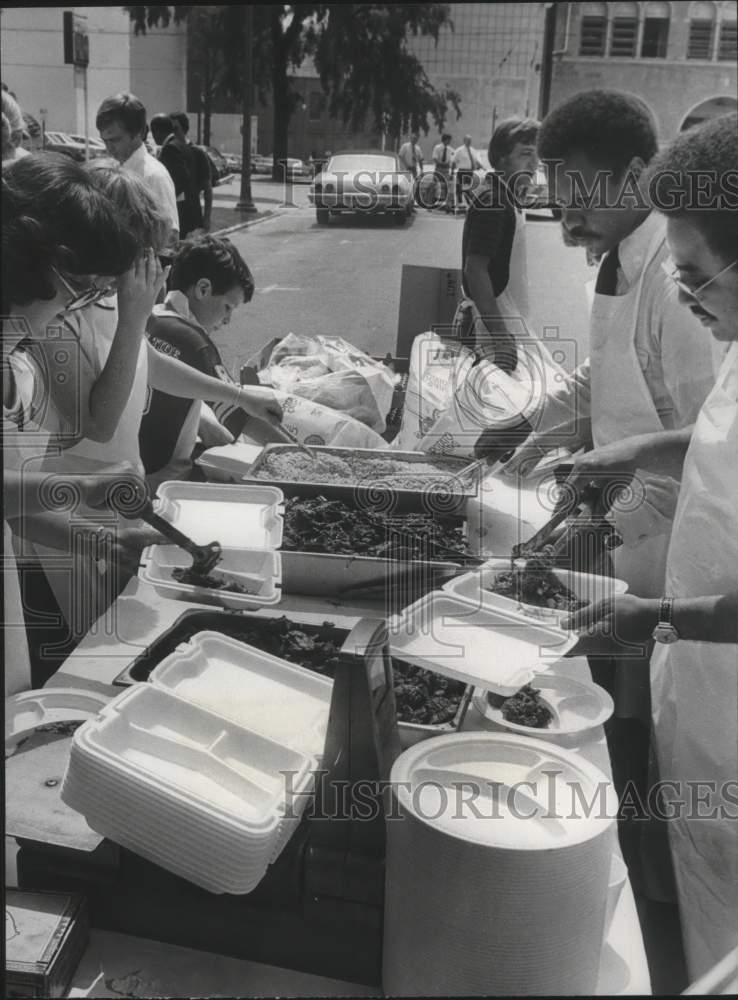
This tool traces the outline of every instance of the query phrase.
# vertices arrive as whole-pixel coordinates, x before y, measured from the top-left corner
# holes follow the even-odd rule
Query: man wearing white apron
[[[688,434],[667,433],[623,442],[618,448],[593,453],[587,465],[605,475],[639,461],[675,467],[683,461],[680,491],[668,553],[663,601],[616,598],[573,617],[574,628],[596,625],[604,619],[622,640],[643,641],[652,633],[657,643],[650,663],[655,742],[661,780],[671,783],[686,806],[667,824],[677,884],[681,923],[690,980],[703,976],[738,944],[738,733],[738,332],[738,261],[735,240],[738,206],[713,192],[713,211],[696,214],[673,198],[669,212],[668,191],[662,186],[660,203],[668,215],[667,236],[682,303],[711,331],[718,345],[730,344],[714,387],[701,410],[687,447]],[[682,135],[653,160],[652,176],[678,190],[688,172],[720,178],[727,176],[738,161],[738,118],[729,114]],[[696,336],[706,354],[711,349],[702,332]]]
[[[590,316],[590,356],[570,377],[550,391],[531,438],[508,466],[510,472],[525,474],[547,451],[563,445],[573,452],[584,446],[602,447],[631,436],[691,426],[714,383],[715,365],[711,351],[704,349],[702,329],[696,319],[679,306],[676,288],[661,267],[668,257],[664,219],[652,212],[637,180],[658,147],[651,113],[638,99],[611,90],[580,93],[557,107],[542,123],[537,150],[544,162],[558,163],[552,188],[562,209],[562,224],[572,239],[602,257]],[[655,598],[662,592],[667,547],[678,489],[677,480],[636,469],[632,495],[613,504],[612,518],[625,543],[614,553],[614,575],[626,581],[632,594]],[[650,711],[646,664],[651,650],[646,646],[640,658],[633,656],[597,664],[596,677],[613,692],[616,718],[608,731],[616,786],[621,793],[630,779],[644,792],[647,778]],[[628,859],[635,871],[640,825],[632,824],[627,835],[633,837]]]

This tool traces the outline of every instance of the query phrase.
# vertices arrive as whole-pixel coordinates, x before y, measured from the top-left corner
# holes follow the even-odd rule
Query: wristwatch
[[[673,598],[665,597],[661,600],[659,612],[659,619],[657,624],[653,631],[652,636],[655,641],[664,644],[671,644],[677,642],[680,638],[679,634],[674,626],[672,622],[673,610]]]

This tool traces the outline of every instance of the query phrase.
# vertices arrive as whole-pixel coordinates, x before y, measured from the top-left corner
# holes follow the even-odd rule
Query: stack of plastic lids
[[[168,598],[222,606],[236,610],[272,605],[281,601],[282,563],[278,550],[282,543],[284,494],[278,488],[258,485],[223,485],[171,481],[161,484],[158,489],[157,512],[198,544],[220,542],[223,555],[213,574],[223,576],[244,588],[244,593],[185,584],[172,578],[174,568],[190,568],[192,556],[175,545],[158,545],[147,548],[143,553],[139,577],[154,587],[159,594]]]
[[[245,894],[254,889],[298,825],[313,786],[316,758],[148,683],[134,685],[76,731],[62,789],[62,801],[84,815],[91,829],[162,867],[214,893]]]
[[[392,812],[398,819],[388,824],[383,964],[383,987],[386,995],[538,995],[593,994],[596,988],[603,935],[616,801],[611,785],[601,772],[566,749],[516,735],[465,733],[434,738],[408,749],[396,761],[391,772]]]

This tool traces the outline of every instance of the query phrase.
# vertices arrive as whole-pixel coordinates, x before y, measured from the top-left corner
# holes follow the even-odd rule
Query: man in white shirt
[[[414,196],[414,200],[417,201],[418,195],[418,180],[422,177],[423,169],[423,157],[422,152],[418,144],[418,134],[414,132],[410,135],[410,139],[401,146],[398,153],[399,158],[403,167],[410,172],[415,180]]]
[[[148,152],[144,143],[147,127],[146,110],[140,100],[131,93],[122,93],[104,100],[97,112],[96,126],[109,154],[121,164],[122,168],[143,178],[149,190],[171,225],[170,241],[174,242],[179,237],[179,218],[174,184],[166,167]]]
[[[445,132],[441,138],[441,142],[435,145],[432,152],[432,158],[434,165],[434,180],[440,187],[439,200],[443,200],[446,213],[451,212],[451,186],[450,181],[454,151],[450,144],[452,136]]]
[[[474,176],[474,170],[483,169],[483,165],[476,150],[471,146],[472,138],[468,133],[463,140],[463,145],[457,148],[453,155],[452,162],[452,167],[456,174],[456,204],[460,207],[463,203],[463,195],[469,198]]]

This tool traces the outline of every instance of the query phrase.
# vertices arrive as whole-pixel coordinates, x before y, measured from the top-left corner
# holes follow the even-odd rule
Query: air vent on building
[[[636,18],[616,17],[613,21],[610,48],[610,56],[631,58],[636,55],[636,43],[638,23]]]
[[[595,16],[584,16],[581,21],[580,50],[579,55],[584,56],[604,56],[607,22],[605,17]]]
[[[689,59],[710,60],[712,55],[714,22],[711,20],[691,20],[688,40],[687,57]]]
[[[736,21],[730,22],[724,22],[720,25],[720,31],[718,47],[718,60],[735,62],[738,58],[738,33],[737,29],[738,25]]]

